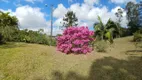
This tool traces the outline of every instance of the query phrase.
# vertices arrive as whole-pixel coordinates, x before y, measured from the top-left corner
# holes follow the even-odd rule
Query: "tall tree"
[[[118,27],[119,31],[119,36],[118,36],[116,37],[120,37],[120,36],[123,37],[129,34],[126,34],[126,30],[128,29],[124,28],[125,26],[122,27],[121,24],[123,16],[123,10],[120,8],[118,8],[117,12],[115,14],[118,19],[116,23]]]
[[[118,19],[119,25],[122,20],[123,14],[122,16],[123,12],[121,8],[119,8],[115,14],[117,18],[118,16]]]
[[[139,26],[138,22],[139,18],[139,14],[138,9],[139,9],[139,5],[132,2],[128,2],[126,6],[127,16],[128,22],[128,26],[130,30],[131,34],[137,31]]]
[[[63,17],[64,24],[62,25],[66,28],[73,26],[77,26],[78,24],[77,25],[78,20],[74,12],[72,11],[68,11],[65,15],[64,19]]]
[[[139,7],[138,12],[139,10],[139,24],[141,27],[142,29],[142,1],[140,1]]]

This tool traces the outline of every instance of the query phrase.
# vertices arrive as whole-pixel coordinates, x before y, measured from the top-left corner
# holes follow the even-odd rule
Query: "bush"
[[[56,46],[56,40],[57,39],[53,38],[51,44],[51,46]]]
[[[138,31],[136,32],[135,32],[133,36],[133,40],[134,42],[138,42],[142,41],[142,32]]]
[[[42,33],[38,31],[34,31],[25,29],[26,30],[17,30],[12,36],[13,40],[12,38],[12,41],[17,42],[22,42],[33,43],[44,44],[49,45],[50,37],[49,39],[47,35]]]
[[[70,27],[68,28],[64,31],[62,36],[58,36],[57,39],[57,49],[62,52],[67,53],[86,53],[92,51],[92,47],[89,46],[89,45],[93,40],[93,38],[92,38],[94,34],[94,32],[92,31],[88,31],[90,30],[86,27]]]
[[[106,52],[107,45],[105,41],[97,41],[95,44],[95,48],[97,52]]]
[[[50,46],[56,46],[56,38],[54,37],[48,37],[48,42]]]

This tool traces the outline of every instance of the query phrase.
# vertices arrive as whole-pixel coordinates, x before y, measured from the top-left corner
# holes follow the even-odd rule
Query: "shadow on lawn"
[[[0,48],[6,49],[11,48],[22,47],[26,47],[24,46],[27,44],[23,43],[18,42],[20,43],[13,42],[10,42],[0,45]]]
[[[142,50],[129,50],[126,52],[138,52],[142,53]]]
[[[91,67],[90,70],[88,77],[80,75],[74,72],[68,72],[68,73],[64,75],[64,74],[58,71],[53,72],[53,76],[52,80],[142,80],[142,57],[130,57],[128,61],[124,60],[120,60],[110,57],[106,57],[103,59],[97,60],[93,62]]]

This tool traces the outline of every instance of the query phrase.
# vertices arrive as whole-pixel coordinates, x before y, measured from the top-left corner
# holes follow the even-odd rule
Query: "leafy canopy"
[[[77,25],[78,20],[74,12],[72,11],[68,11],[65,15],[65,18],[64,16],[63,20],[64,21],[63,26],[66,28],[73,26],[77,26],[78,24]]]
[[[119,35],[119,29],[116,23],[114,22],[110,19],[108,21],[105,26],[104,24],[103,24],[101,19],[99,15],[98,17],[99,23],[95,24],[94,23],[95,35],[97,40],[107,40],[111,43],[113,43],[113,36],[116,35],[116,36]]]

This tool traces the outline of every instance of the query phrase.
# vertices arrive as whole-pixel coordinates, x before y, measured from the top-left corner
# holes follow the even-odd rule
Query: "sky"
[[[123,11],[123,17],[121,22],[121,26],[123,27],[127,27],[127,23],[126,12],[124,9],[127,3],[127,2],[131,1],[135,3],[137,3],[141,0],[0,0],[0,10],[4,12],[10,12],[11,17],[12,16],[16,16],[18,18],[19,22],[19,28],[22,29],[26,29],[35,30],[44,29],[44,32],[48,34],[50,34],[51,26],[51,19],[50,21],[51,14],[51,10],[50,5],[53,5],[53,35],[59,34],[63,32],[61,29],[62,24],[64,15],[66,14],[68,10],[72,10],[76,15],[78,19],[78,26],[88,26],[90,30],[93,30],[93,24],[97,22],[98,22],[98,20],[97,16],[100,16],[102,20],[103,23],[105,24],[108,20],[110,17],[113,21],[117,21],[118,20],[115,14],[117,12],[118,8],[121,8]],[[44,5],[47,4],[47,6]]]

